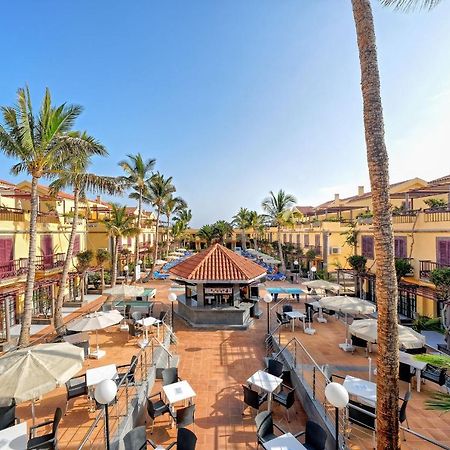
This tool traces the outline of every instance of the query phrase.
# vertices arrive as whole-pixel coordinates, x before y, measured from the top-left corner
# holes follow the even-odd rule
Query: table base
[[[94,359],[100,359],[106,355],[106,351],[100,349],[96,349],[98,350],[92,351],[89,354],[89,358]]]
[[[346,342],[345,343],[339,344],[339,346],[343,351],[348,352],[352,352],[356,349],[350,343]]]

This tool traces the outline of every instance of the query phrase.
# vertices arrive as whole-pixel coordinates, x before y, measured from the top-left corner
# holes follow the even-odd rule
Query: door
[[[450,266],[450,238],[437,238],[437,263],[442,266]]]
[[[13,237],[0,237],[0,279],[15,275],[13,272],[14,269],[13,264],[14,255],[13,257]]]
[[[44,268],[45,269],[51,268],[53,264],[53,251],[52,236],[50,235],[45,235],[41,237],[41,251],[43,256],[43,260]]]

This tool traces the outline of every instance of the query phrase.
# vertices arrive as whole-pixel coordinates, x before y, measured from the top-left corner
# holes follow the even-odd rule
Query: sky
[[[118,164],[127,154],[141,152],[145,157],[157,159],[156,169],[173,177],[179,195],[187,201],[193,213],[193,227],[223,219],[228,220],[242,207],[260,210],[261,201],[272,190],[282,189],[296,196],[299,205],[318,205],[339,193],[341,197],[357,194],[357,185],[369,186],[364,139],[358,53],[350,1],[324,0],[136,0],[132,2],[79,0],[75,2],[52,0],[3,2],[2,7],[3,62],[0,72],[0,105],[13,105],[18,87],[29,85],[36,108],[48,86],[56,103],[76,103],[85,107],[74,128],[88,131],[107,147],[110,157],[94,159],[91,171],[103,175],[121,175]],[[450,96],[450,1],[445,1],[431,12],[402,13],[381,7],[373,0],[391,182],[417,177],[430,180],[450,173],[449,137]],[[14,179],[8,172],[14,161],[0,154],[0,178],[20,182],[26,175]]]

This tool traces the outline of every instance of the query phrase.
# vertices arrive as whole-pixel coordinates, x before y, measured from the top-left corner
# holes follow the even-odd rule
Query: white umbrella
[[[156,266],[157,265],[163,265],[167,263],[167,261],[166,260],[158,259],[155,261]]]
[[[325,297],[318,300],[319,305],[323,308],[343,313],[345,314],[346,332],[346,336],[345,343],[338,345],[345,351],[353,351],[353,347],[348,342],[347,335],[348,337],[348,331],[347,314],[369,314],[375,312],[376,308],[375,304],[369,302],[360,298],[343,296],[334,296],[330,297]]]
[[[177,255],[170,255],[166,258],[170,261],[179,259],[179,256]]]
[[[141,286],[130,285],[124,284],[119,285],[114,286],[116,287],[110,288],[105,290],[104,293],[112,296],[131,297],[139,296],[143,294],[145,289]]]
[[[349,332],[353,335],[370,342],[375,343],[377,340],[377,319],[367,319],[365,320],[359,320],[352,323],[349,327]],[[399,340],[400,347],[404,349],[410,349],[421,348],[425,345],[426,341],[425,337],[419,333],[408,327],[407,327],[398,324]]]
[[[12,399],[17,403],[32,400],[33,425],[35,420],[34,407],[34,401],[43,395],[57,388],[62,385],[82,369],[84,358],[83,349],[68,343],[51,343],[49,344],[41,344],[31,347],[16,350],[6,354],[0,358],[0,405],[9,405]]]
[[[175,250],[177,250],[177,251],[181,252],[185,252],[188,250],[185,248],[179,248]]]
[[[338,284],[329,282],[330,281],[318,279],[317,280],[309,281],[304,283],[304,285],[312,289],[316,289],[329,290],[337,292],[340,292],[338,291],[344,288]]]
[[[97,312],[86,315],[69,326],[67,328],[72,331],[83,332],[92,331],[96,331],[96,351],[91,353],[93,355],[100,359],[100,355],[98,343],[98,336],[97,331],[100,329],[104,329],[117,324],[123,320],[124,318],[117,310],[113,310],[108,312]]]

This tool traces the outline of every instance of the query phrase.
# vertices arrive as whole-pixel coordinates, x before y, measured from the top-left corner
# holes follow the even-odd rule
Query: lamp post
[[[129,267],[127,263],[124,267],[124,270],[126,274],[126,277],[125,284],[129,284],[128,283]]]
[[[270,334],[270,309],[269,311],[270,303],[271,303],[273,299],[271,294],[267,292],[263,298],[264,302],[266,302],[267,308],[267,334]]]
[[[94,394],[95,400],[100,404],[104,405],[104,412],[105,432],[106,450],[110,450],[109,435],[109,428],[108,405],[115,399],[117,392],[117,384],[112,380],[108,379],[101,382],[96,386]]]
[[[349,396],[348,392],[343,385],[335,382],[330,382],[325,388],[325,396],[327,400],[331,405],[335,407],[335,449],[339,450],[339,409],[345,408],[349,401]]]
[[[312,266],[310,270],[311,270],[312,276],[312,280],[315,280],[316,276],[316,272],[317,270],[316,266]]]
[[[174,304],[177,300],[177,295],[173,292],[168,295],[168,299],[171,303],[171,324],[172,330],[174,333]]]
[[[298,260],[294,260],[294,265],[295,279],[297,284],[298,284],[299,272],[299,262]]]

